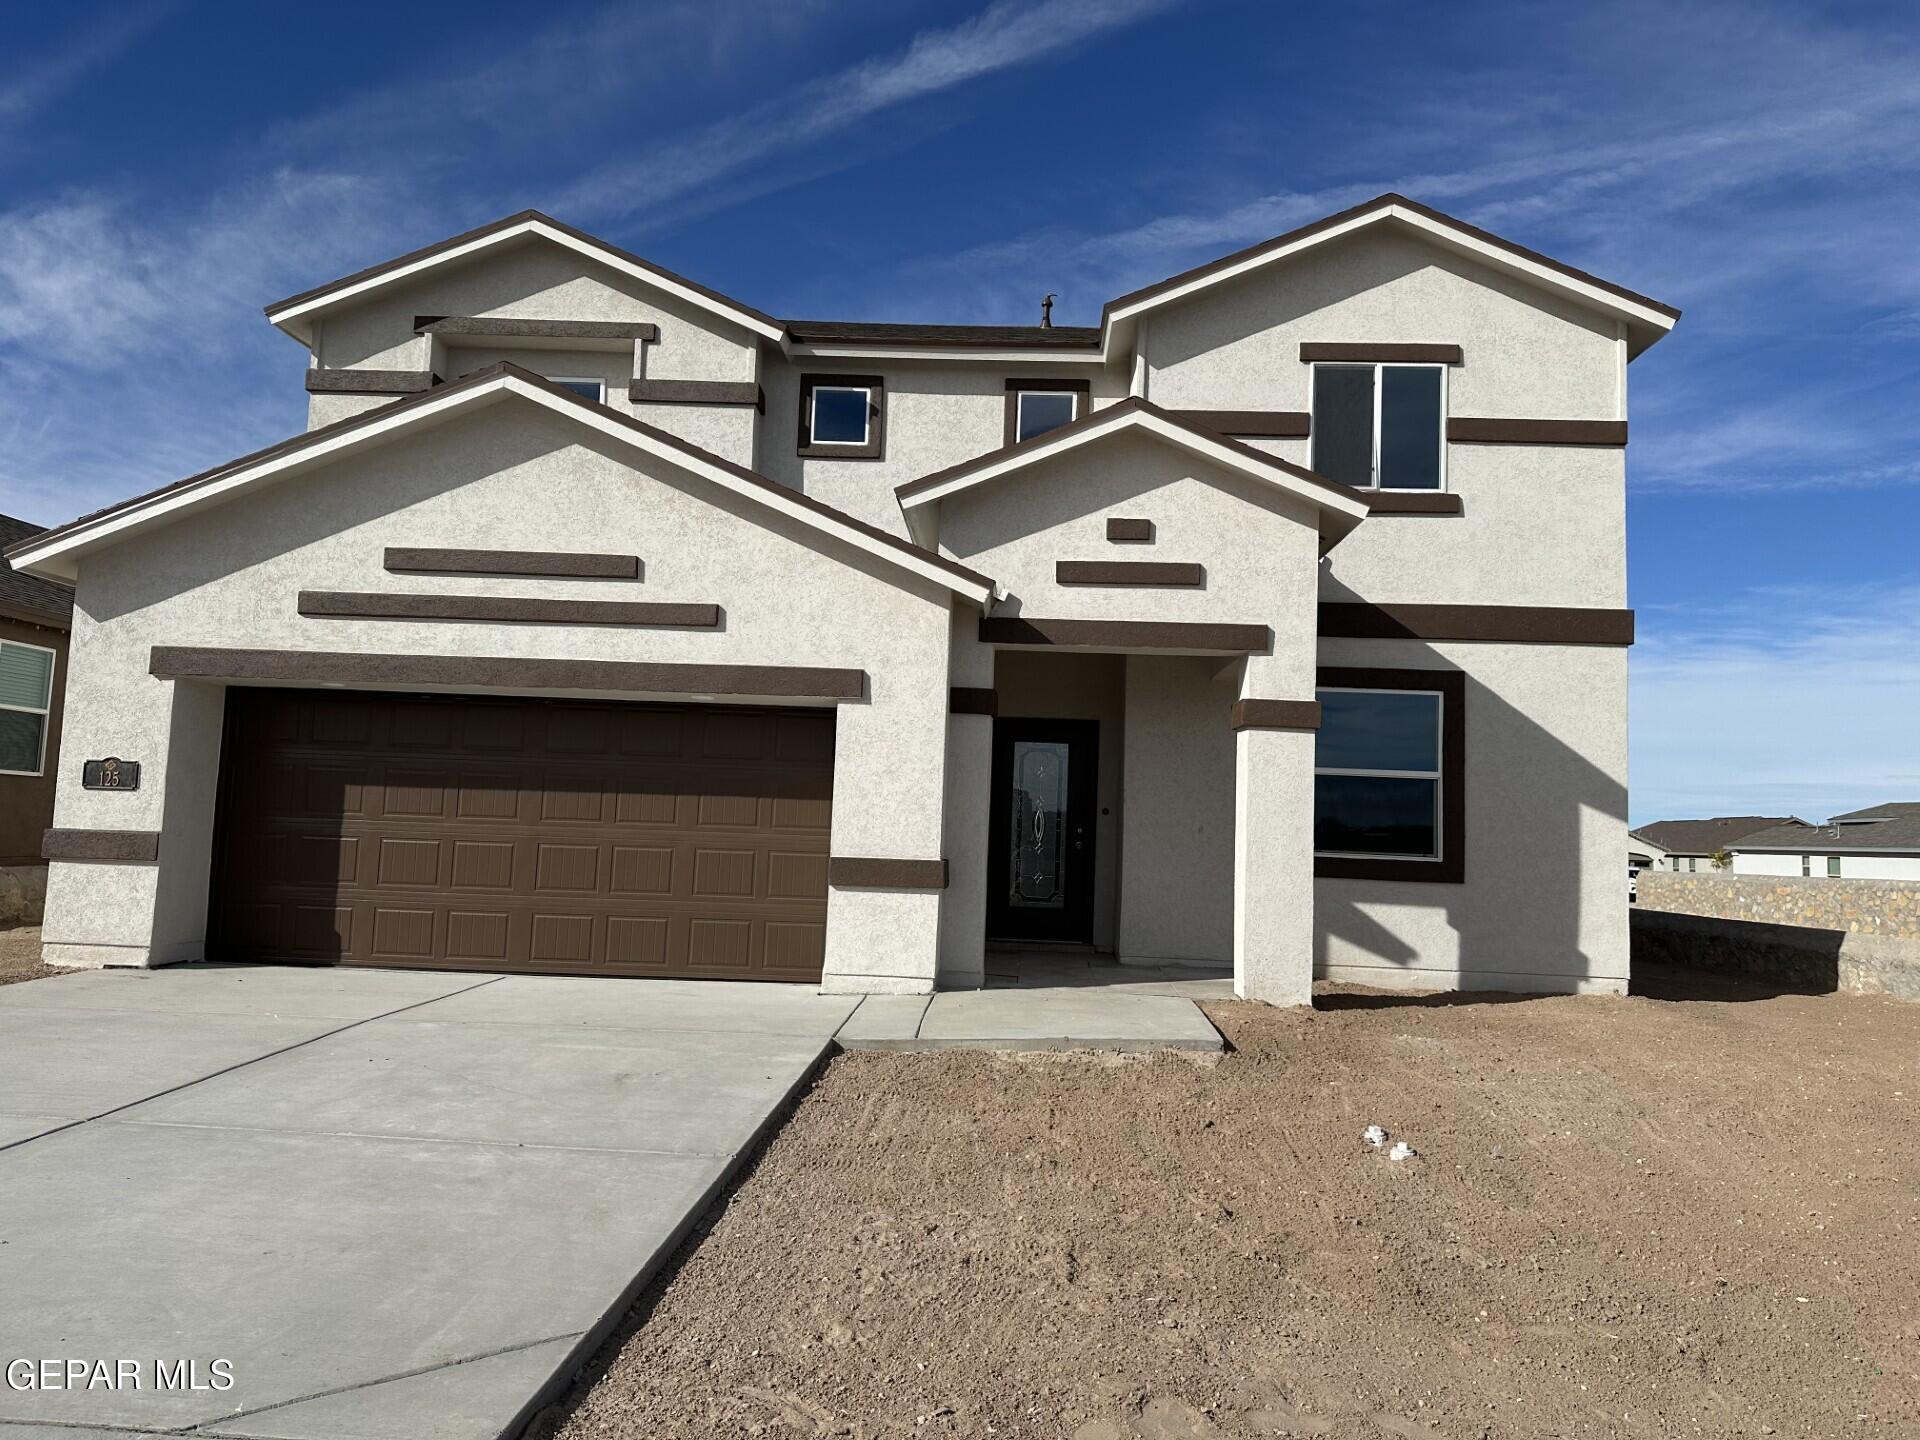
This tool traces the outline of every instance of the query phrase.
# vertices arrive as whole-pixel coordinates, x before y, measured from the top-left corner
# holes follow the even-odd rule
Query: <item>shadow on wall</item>
[[[1787,994],[1831,994],[1840,989],[1841,951],[1848,937],[1842,930],[1789,926],[1635,909],[1630,917],[1635,993],[1661,999],[1758,999]]]
[[[1523,976],[1563,977],[1570,981],[1620,978],[1625,956],[1627,786],[1498,694],[1484,679],[1468,674],[1465,687],[1465,885],[1338,879],[1316,880],[1315,974],[1322,977],[1329,964],[1374,964],[1411,969],[1436,967],[1435,949],[1415,942],[1420,934],[1457,946],[1460,990],[1510,993]],[[1363,662],[1394,668],[1460,669],[1429,646],[1396,641],[1390,655]],[[1597,916],[1583,913],[1583,905],[1620,907],[1620,955],[1590,955]],[[1591,827],[1620,838],[1610,864],[1599,863],[1583,833]],[[1583,896],[1582,876],[1594,868],[1612,877]],[[1347,1008],[1362,1008],[1379,997],[1326,997]],[[1384,906],[1418,915],[1413,921],[1367,913]],[[1616,824],[1588,827],[1588,811]],[[1351,664],[1344,654],[1323,664]]]

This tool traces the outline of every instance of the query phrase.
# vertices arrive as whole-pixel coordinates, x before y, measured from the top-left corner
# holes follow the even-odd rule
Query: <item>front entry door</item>
[[[987,935],[992,939],[1085,942],[1090,941],[1098,732],[1097,722],[1014,718],[995,720]]]

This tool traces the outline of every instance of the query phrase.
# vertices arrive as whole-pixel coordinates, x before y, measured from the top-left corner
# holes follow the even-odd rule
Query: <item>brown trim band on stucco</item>
[[[1111,543],[1152,543],[1154,539],[1154,522],[1148,519],[1136,518],[1111,517],[1106,520],[1106,539]]]
[[[1349,602],[1321,602],[1318,607],[1318,635],[1324,638],[1407,638],[1431,641],[1470,641],[1629,647],[1634,641],[1634,612],[1630,609],[1449,604],[1376,604]]]
[[[497,338],[560,339],[612,341],[657,341],[659,326],[650,322],[617,322],[479,317],[415,316],[415,333]]]
[[[48,828],[43,835],[42,858],[49,861],[128,864],[157,864],[160,837],[158,832]]]
[[[866,673],[858,669],[500,657],[471,657],[155,645],[151,648],[149,670],[154,677],[276,684],[319,684],[375,690],[430,685],[455,690],[498,690],[513,693],[572,691],[601,693],[727,695],[857,702],[866,696]]]
[[[799,381],[797,455],[803,458],[825,458],[849,460],[877,460],[883,458],[886,414],[885,379],[880,375],[810,372],[801,374]],[[870,392],[868,442],[860,445],[828,443],[817,445],[811,439],[812,392],[818,384],[829,387],[866,388]]]
[[[638,556],[581,552],[553,552],[415,547],[386,547],[383,568],[394,573],[447,574],[480,574],[531,577],[638,579],[640,573]]]
[[[1091,413],[1090,381],[1085,379],[1055,378],[1010,378],[1005,381],[1003,444],[1009,446],[1017,443],[1018,397],[1021,392],[1068,393],[1077,396],[1074,419],[1078,421]]]
[[[431,371],[355,369],[310,369],[305,372],[304,386],[308,393],[339,393],[377,395],[407,395],[425,392],[433,387],[436,379]]]
[[[1238,437],[1303,438],[1311,434],[1311,415],[1306,412],[1240,410],[1178,409],[1169,412],[1186,422],[1212,430],[1223,435]]]
[[[1466,809],[1465,781],[1466,763],[1465,677],[1462,671],[1398,669],[1367,667],[1323,667],[1317,671],[1316,682],[1321,687],[1439,692],[1442,698],[1440,808],[1440,859],[1432,860],[1350,856],[1314,856],[1315,878],[1459,884],[1465,881]]]
[[[929,860],[831,856],[829,860],[828,881],[834,887],[897,890],[944,890],[948,883],[948,862],[944,859]]]
[[[1316,701],[1255,699],[1243,699],[1234,702],[1230,710],[1230,728],[1235,731],[1254,729],[1317,730],[1321,724],[1321,705]]]
[[[1327,343],[1301,342],[1299,357],[1302,363],[1339,362],[1417,363],[1456,365],[1464,363],[1462,349],[1458,344],[1394,343]]]
[[[1271,631],[1264,625],[1222,623],[1060,619],[1019,616],[1015,617],[982,617],[977,625],[980,643],[1003,645],[1092,647],[1106,649],[1141,649],[1196,653],[1246,654],[1265,652],[1271,648]]]
[[[1155,561],[1087,561],[1057,560],[1055,570],[1055,583],[1064,586],[1106,586],[1192,588],[1204,585],[1204,567],[1198,563]]]
[[[1624,421],[1466,417],[1448,417],[1446,431],[1448,441],[1459,443],[1613,447],[1624,447],[1628,442],[1628,423]]]
[[[687,380],[669,380],[634,378],[628,384],[628,402],[636,404],[704,405],[750,407],[764,414],[764,393],[758,383]]]
[[[397,593],[300,591],[297,598],[297,613],[310,618],[471,621],[568,625],[602,625],[712,630],[721,623],[718,604]]]
[[[997,691],[991,688],[971,687],[951,687],[949,694],[949,713],[957,715],[977,715],[991,717],[997,716]]]
[[[1456,493],[1434,491],[1426,492],[1364,490],[1360,492],[1369,504],[1369,515],[1459,515],[1463,513],[1461,498]]]

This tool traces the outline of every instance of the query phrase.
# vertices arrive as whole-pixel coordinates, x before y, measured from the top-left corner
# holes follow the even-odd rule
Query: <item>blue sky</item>
[[[1631,369],[1630,578],[1642,639],[1633,652],[1633,821],[1707,812],[1827,813],[1920,792],[1920,9],[1908,5],[1287,5],[1205,0],[1037,0],[1031,4],[690,0],[651,4],[157,4],[8,8],[0,96],[0,509],[49,524],[301,430],[303,352],[260,318],[262,303],[516,209],[537,206],[773,313],[797,317],[1031,322],[1040,293],[1058,292],[1057,321],[1089,324],[1105,298],[1391,188],[1685,309],[1680,327]]]

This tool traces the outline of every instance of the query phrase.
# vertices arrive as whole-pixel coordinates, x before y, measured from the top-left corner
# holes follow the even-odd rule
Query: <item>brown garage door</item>
[[[570,973],[787,980],[818,979],[822,969],[834,725],[832,712],[238,689],[229,692],[210,929],[212,953],[227,959]]]

